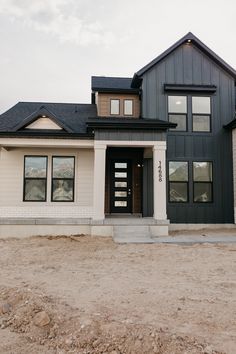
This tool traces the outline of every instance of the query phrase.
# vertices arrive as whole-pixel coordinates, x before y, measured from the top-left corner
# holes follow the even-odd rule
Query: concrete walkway
[[[200,235],[193,234],[195,235],[182,235],[172,236],[154,237],[156,238],[150,237],[138,237],[134,235],[129,237],[114,237],[114,242],[122,244],[126,243],[132,243],[136,244],[137,243],[148,244],[153,243],[184,244],[188,245],[200,243],[214,243],[212,244],[221,243],[226,243],[224,244],[232,243],[236,243],[236,234],[234,235],[220,235],[212,236],[214,235],[204,236]]]

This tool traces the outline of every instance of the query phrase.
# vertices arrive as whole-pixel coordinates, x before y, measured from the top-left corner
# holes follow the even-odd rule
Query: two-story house
[[[152,236],[167,235],[169,224],[234,224],[234,175],[233,153],[232,132],[236,126],[235,117],[235,93],[236,71],[191,33],[189,33],[130,78],[93,76],[91,104],[77,104],[20,102],[0,116],[0,235],[12,234],[14,230],[20,235],[43,234],[75,234],[112,235],[116,224],[134,224],[147,225]],[[236,146],[236,132],[233,140]]]

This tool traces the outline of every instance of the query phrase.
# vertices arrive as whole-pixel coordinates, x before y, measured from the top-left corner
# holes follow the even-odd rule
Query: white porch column
[[[156,143],[153,147],[153,175],[154,197],[154,219],[159,220],[167,220],[166,205],[166,142],[162,141]]]
[[[94,150],[94,179],[93,202],[93,212],[94,210],[93,219],[96,220],[103,220],[105,216],[105,175],[106,153],[106,145],[96,145],[95,143]]]

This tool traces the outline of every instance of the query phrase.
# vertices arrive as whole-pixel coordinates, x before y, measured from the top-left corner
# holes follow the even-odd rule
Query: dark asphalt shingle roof
[[[19,127],[24,120],[27,124],[29,116],[36,114],[42,107],[52,113],[56,120],[58,121],[59,125],[67,127],[71,132],[75,133],[82,134],[86,133],[86,122],[89,117],[97,117],[97,109],[95,104],[83,104],[61,103],[54,103],[32,102],[19,102],[14,106],[4,113],[0,115],[0,132],[12,132],[17,131]]]
[[[138,90],[136,89],[131,88],[131,86],[132,78],[116,77],[95,76],[92,76],[91,81],[91,86],[93,91],[104,92],[114,92],[119,91],[117,92],[122,92],[138,93]]]

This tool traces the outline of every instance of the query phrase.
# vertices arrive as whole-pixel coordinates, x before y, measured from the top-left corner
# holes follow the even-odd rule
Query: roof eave
[[[87,123],[88,131],[92,129],[108,129],[115,130],[119,129],[124,130],[130,129],[133,130],[166,130],[170,128],[176,128],[177,124],[171,123],[169,122],[152,119],[146,120],[148,119],[134,119],[136,118],[130,119],[115,119],[117,120],[101,117],[100,118],[94,119],[88,119]]]

